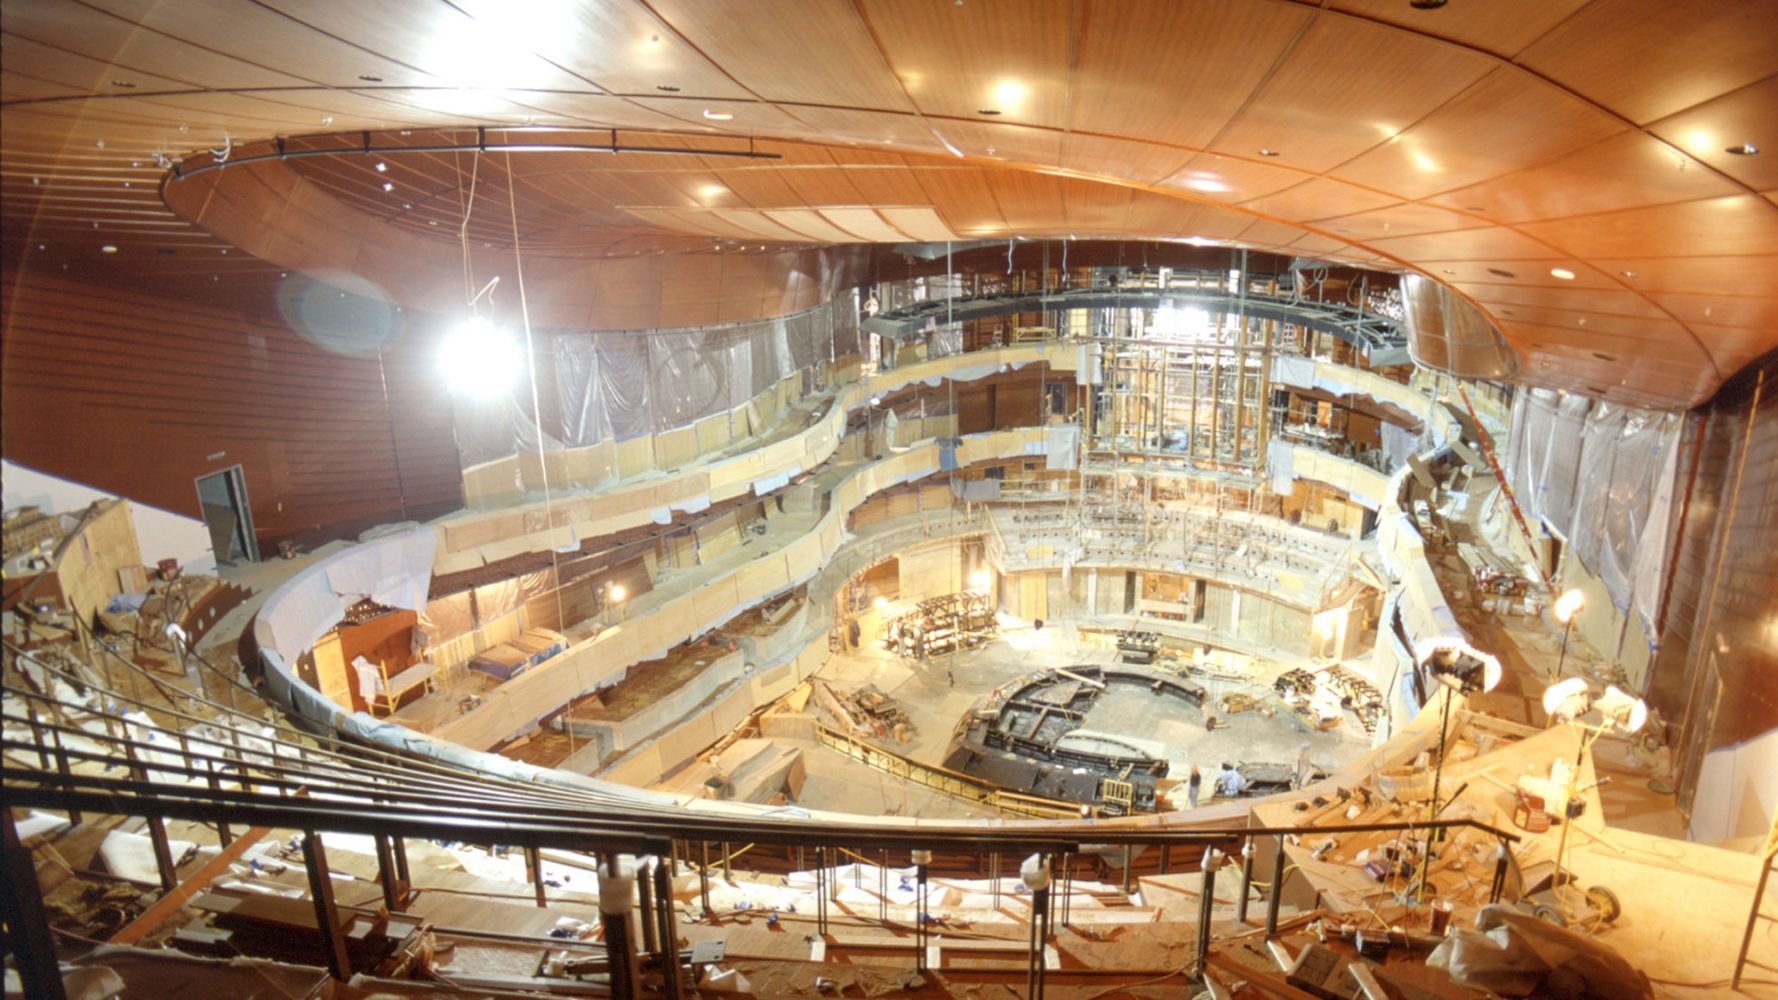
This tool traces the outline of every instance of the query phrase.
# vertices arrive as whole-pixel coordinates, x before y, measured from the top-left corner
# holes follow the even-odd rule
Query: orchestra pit
[[[0,289],[4,438],[3,733],[6,997],[602,997],[1509,998],[1778,997],[1778,435],[1778,172],[1778,6],[1764,0],[1328,0],[931,0],[341,4],[13,0],[0,13]]]

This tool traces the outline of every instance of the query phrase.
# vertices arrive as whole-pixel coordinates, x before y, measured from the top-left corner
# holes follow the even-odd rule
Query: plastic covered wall
[[[1681,415],[1623,407],[1548,390],[1533,389],[1520,392],[1514,402],[1504,464],[1518,502],[1528,518],[1541,518],[1568,541],[1572,556],[1602,580],[1617,609],[1636,611],[1648,635],[1656,635],[1667,556],[1682,426]]]
[[[673,331],[585,332],[535,332],[533,357],[542,434],[533,419],[532,383],[524,377],[509,392],[484,401],[458,399],[454,403],[457,440],[462,466],[466,468],[520,453],[582,447],[606,440],[620,441],[691,425],[741,405],[788,375],[858,350],[856,295],[849,292],[810,311],[771,320]]]

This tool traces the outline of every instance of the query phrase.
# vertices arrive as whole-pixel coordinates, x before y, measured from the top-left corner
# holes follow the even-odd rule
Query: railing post
[[[1266,936],[1271,937],[1276,935],[1282,890],[1284,882],[1286,860],[1285,851],[1285,835],[1281,833],[1276,834],[1276,846],[1272,876],[1271,888],[1268,897],[1266,925]]]
[[[178,885],[177,869],[171,856],[169,843],[163,818],[157,814],[150,814],[144,817],[148,829],[159,876],[163,891],[170,892]],[[130,771],[135,781],[142,782],[147,780],[144,768],[140,764],[133,746],[126,745],[124,749],[130,764]]]
[[[1510,854],[1507,844],[1504,840],[1497,844],[1495,868],[1490,889],[1489,903],[1498,903],[1504,891],[1507,877]]]
[[[927,962],[927,932],[928,867],[932,856],[930,850],[914,850],[911,855],[916,871],[915,921],[916,925],[915,939],[916,955],[915,967],[917,972],[924,973],[928,971]]]
[[[546,887],[542,870],[540,849],[534,846],[522,848],[524,862],[527,874],[533,886],[536,903],[539,908],[547,908]]]
[[[331,877],[320,835],[311,831],[305,833],[302,842],[302,851],[318,927],[323,943],[328,971],[333,979],[344,982],[352,978],[352,968],[334,897]]]
[[[1202,859],[1203,878],[1200,893],[1200,903],[1199,922],[1194,956],[1197,970],[1201,973],[1205,966],[1211,932],[1211,925],[1215,901],[1214,897],[1215,877],[1222,860],[1221,852],[1212,848],[1207,850]]]
[[[657,912],[659,951],[664,992],[668,1000],[677,1000],[683,995],[680,975],[679,949],[672,884],[674,866],[670,849],[669,856],[654,868],[655,889],[654,893]]]
[[[707,917],[711,909],[709,874],[709,859],[708,842],[699,840],[700,862],[698,869],[700,886],[701,905]]]
[[[658,927],[654,916],[655,902],[653,896],[654,885],[648,859],[644,857],[638,857],[636,884],[638,907],[641,914],[642,950],[650,954],[658,954]],[[541,874],[538,879],[540,898],[541,898]]]
[[[71,777],[71,770],[59,730],[52,730],[56,753],[56,769],[62,777],[67,778]],[[70,823],[77,826],[83,822],[82,814],[78,810],[68,809],[67,813]],[[223,839],[222,846],[227,847],[228,839]],[[226,824],[222,828],[226,833]]]
[[[7,891],[0,893],[0,913],[8,930],[7,945],[13,952],[25,995],[53,1000],[65,1000],[66,994],[31,852],[22,846],[10,808],[0,808],[0,846],[3,850]]]
[[[1040,1000],[1043,994],[1045,973],[1045,944],[1049,936],[1050,878],[1049,859],[1042,855],[1031,855],[1021,867],[1021,880],[1032,893],[1028,945],[1027,1000]]]
[[[373,837],[378,864],[378,875],[385,907],[392,912],[399,909],[401,893],[398,884],[398,880],[394,869],[393,852],[388,835],[379,834]]]
[[[605,854],[605,870],[600,873],[598,884],[600,919],[607,951],[611,995],[618,998],[630,998],[637,995],[634,957],[630,925],[635,883],[634,876],[620,872],[620,854]]]
[[[1253,877],[1254,847],[1252,839],[1244,841],[1241,852],[1242,860],[1242,880],[1241,893],[1237,905],[1237,923],[1246,924]]]

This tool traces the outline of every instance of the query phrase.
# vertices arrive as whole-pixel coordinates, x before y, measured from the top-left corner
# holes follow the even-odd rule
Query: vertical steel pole
[[[1204,969],[1211,933],[1211,925],[1215,902],[1214,893],[1216,873],[1221,864],[1222,857],[1220,852],[1212,848],[1205,853],[1202,863],[1203,878],[1200,895],[1200,907],[1195,954],[1196,967],[1200,970]]]
[[[1267,906],[1266,933],[1268,937],[1276,936],[1282,889],[1284,885],[1286,863],[1285,848],[1285,834],[1276,834],[1276,847],[1270,892]]]
[[[0,916],[5,922],[7,947],[13,952],[25,995],[53,1000],[65,1000],[66,994],[31,852],[22,846],[10,808],[0,808],[0,845],[3,849],[6,892],[0,892]]]
[[[330,976],[337,981],[348,981],[352,976],[352,968],[333,893],[332,882],[320,835],[315,832],[306,832],[302,840],[302,851],[318,928],[321,935]]]
[[[1241,852],[1242,860],[1242,876],[1241,893],[1237,905],[1237,923],[1246,924],[1253,877],[1254,849],[1251,839],[1244,842]]]

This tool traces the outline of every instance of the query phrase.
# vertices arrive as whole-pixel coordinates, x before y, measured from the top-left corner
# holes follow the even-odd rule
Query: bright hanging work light
[[[521,367],[521,358],[517,347],[510,338],[484,317],[472,316],[445,338],[440,355],[441,372],[451,392],[470,397],[490,398],[505,393],[515,383]]]

